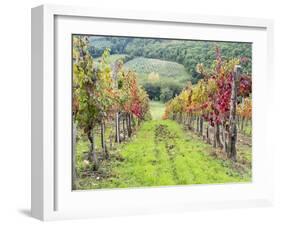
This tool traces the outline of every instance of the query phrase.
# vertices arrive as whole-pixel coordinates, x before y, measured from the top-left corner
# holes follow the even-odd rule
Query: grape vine
[[[220,48],[216,48],[216,60],[211,68],[205,68],[203,64],[198,64],[196,68],[197,72],[200,73],[203,78],[193,85],[187,84],[184,90],[177,96],[166,104],[164,119],[171,119],[176,120],[180,123],[184,124],[189,130],[194,130],[208,142],[212,141],[214,147],[223,148],[231,159],[236,160],[236,151],[235,146],[237,134],[236,125],[243,130],[244,121],[251,119],[252,110],[251,99],[251,76],[247,74],[239,74],[237,65],[241,64],[247,59],[233,59],[226,61],[222,59]],[[213,137],[210,139],[210,130],[213,130]],[[204,123],[206,126],[206,133],[203,132]]]
[[[142,120],[149,116],[149,101],[148,96],[144,90],[137,84],[136,74],[134,72],[125,70],[122,61],[117,61],[113,63],[109,63],[110,50],[106,49],[99,61],[94,61],[88,50],[89,41],[87,36],[73,36],[73,105],[72,109],[73,115],[73,123],[74,131],[81,130],[87,137],[89,143],[88,160],[93,165],[93,170],[97,170],[101,160],[110,158],[110,149],[112,149],[115,143],[119,143],[129,138]],[[97,139],[100,139],[101,151],[97,150]],[[110,133],[109,139],[107,139],[106,132],[107,128]],[[76,140],[78,135],[76,131],[72,138]],[[76,171],[74,163],[73,171]]]

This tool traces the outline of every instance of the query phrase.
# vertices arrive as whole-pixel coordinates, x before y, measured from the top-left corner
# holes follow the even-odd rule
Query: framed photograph
[[[267,137],[268,99],[273,81],[272,70],[273,54],[272,40],[273,22],[265,19],[185,15],[167,13],[125,12],[65,6],[43,5],[32,10],[32,216],[44,220],[48,220],[182,211],[199,209],[244,207],[272,205],[273,200],[272,168],[273,158]]]

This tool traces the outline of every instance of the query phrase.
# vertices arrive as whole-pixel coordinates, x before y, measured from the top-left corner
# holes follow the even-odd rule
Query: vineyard
[[[157,59],[153,59],[141,57],[137,57],[125,63],[125,67],[130,69],[133,70],[140,75],[140,77],[150,74],[150,72],[153,72],[158,73],[161,78],[170,78],[180,80],[178,79],[185,78],[190,78],[185,69],[184,66],[175,62],[161,60]]]
[[[252,113],[251,90],[251,79],[250,75],[241,75],[239,65],[241,60],[237,59],[223,62],[220,51],[217,47],[216,61],[213,69],[207,69],[201,64],[197,65],[198,73],[202,74],[204,78],[195,85],[188,84],[186,88],[175,98],[168,102],[165,112],[164,119],[170,118],[186,126],[191,130],[195,131],[205,140],[209,143],[212,141],[214,148],[219,147],[223,148],[228,157],[235,161],[237,160],[236,141],[237,143],[237,132],[238,128],[244,131],[244,122],[250,121]],[[205,130],[203,122],[207,121]],[[210,133],[210,127],[213,129]]]
[[[216,47],[216,57],[212,66],[207,67],[199,61],[196,67],[196,73],[200,75],[200,79],[195,84],[187,81],[191,79],[183,65],[177,63],[157,59],[129,56],[123,53],[110,55],[111,49],[104,48],[99,57],[93,57],[93,44],[101,40],[100,46],[114,47],[113,43],[102,38],[74,35],[73,40],[73,92],[72,111],[73,115],[72,166],[72,189],[86,189],[153,186],[220,183],[233,182],[247,182],[251,180],[251,167],[252,163],[251,150],[251,117],[252,113],[251,90],[251,75],[243,72],[240,65],[246,64],[247,58],[234,58],[226,61],[222,56],[220,48]],[[158,83],[164,77],[186,78],[185,83],[181,82]],[[140,77],[146,77],[146,82],[143,86]],[[155,93],[154,88],[158,89],[159,93]],[[160,84],[159,88],[154,84]]]

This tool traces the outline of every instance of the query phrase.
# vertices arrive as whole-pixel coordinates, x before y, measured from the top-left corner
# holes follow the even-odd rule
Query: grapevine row
[[[135,72],[124,70],[122,61],[117,61],[111,64],[109,62],[109,49],[105,50],[100,60],[96,63],[87,50],[89,43],[87,36],[73,36],[73,104],[72,108],[73,118],[73,175],[75,179],[75,158],[77,131],[82,131],[87,137],[89,144],[88,161],[92,163],[94,170],[98,170],[100,158],[107,159],[110,157],[109,149],[113,147],[113,143],[119,144],[127,138],[131,136],[134,129],[146,117],[149,112],[149,100],[145,91],[138,86]],[[102,149],[103,156],[97,156],[96,146],[96,142],[100,142]],[[107,125],[111,125],[109,140],[105,137]],[[96,129],[100,127],[100,141],[96,141]]]
[[[189,82],[181,93],[167,103],[163,118],[176,120],[181,123],[190,130],[194,130],[210,144],[212,139],[213,147],[223,148],[229,158],[236,161],[237,124],[239,129],[243,129],[244,121],[251,120],[252,111],[251,92],[251,76],[248,74],[240,74],[240,65],[248,59],[243,58],[239,59],[223,60],[221,54],[220,49],[216,48],[216,60],[211,68],[205,68],[203,64],[198,64],[196,70],[201,74],[203,78],[193,85]],[[206,124],[206,132],[203,131]],[[210,136],[212,130],[213,137]]]

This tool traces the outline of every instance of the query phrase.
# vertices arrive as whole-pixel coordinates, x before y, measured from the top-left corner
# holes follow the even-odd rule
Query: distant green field
[[[142,77],[147,75],[152,72],[156,72],[160,75],[160,79],[167,78],[173,79],[180,80],[184,79],[187,80],[191,79],[191,77],[186,71],[183,65],[175,62],[161,60],[141,57],[137,57],[125,63],[125,67],[129,69],[133,70]]]
[[[150,101],[150,110],[152,117],[153,121],[154,120],[162,119],[163,113],[164,115],[165,108],[165,104],[161,102],[157,101]]]
[[[119,59],[121,59],[124,63],[125,61],[125,67],[127,70],[131,70],[135,71],[138,75],[138,79],[141,84],[147,81],[148,75],[152,72],[158,73],[161,81],[166,80],[171,80],[180,82],[182,81],[186,81],[191,79],[191,77],[186,71],[183,65],[179,64],[175,62],[161,60],[157,59],[153,59],[140,57],[134,58],[130,60],[129,56],[125,54],[114,54],[109,56],[109,63],[111,63]],[[102,58],[98,57],[93,60],[98,61]]]

